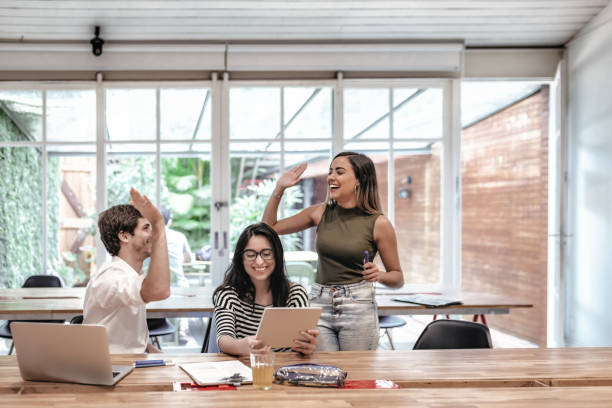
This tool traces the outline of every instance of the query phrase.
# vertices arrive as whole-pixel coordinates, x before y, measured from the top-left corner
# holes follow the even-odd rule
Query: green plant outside
[[[0,147],[0,154],[0,203],[0,273],[0,286],[9,288],[20,287],[28,276],[48,271],[43,265],[52,265],[57,254],[53,250],[57,245],[58,239],[57,234],[47,234],[48,252],[47,261],[43,263],[42,236],[42,202],[41,149],[34,147]],[[58,197],[47,201],[48,231],[58,231],[57,211],[59,200],[59,184],[50,182],[47,187],[47,197]],[[23,141],[28,139],[4,112],[0,109],[0,140]],[[58,170],[54,163],[47,162],[50,174]]]
[[[41,173],[40,151],[35,148],[7,148],[0,149],[0,173],[8,175],[0,180],[0,193],[7,192],[0,203],[3,214],[15,214],[10,220],[4,220],[0,227],[0,265],[2,269],[0,284],[9,287],[19,287],[29,275],[42,272],[41,217],[41,178],[30,176]],[[173,216],[173,228],[186,234],[190,247],[195,251],[210,243],[211,195],[210,182],[210,162],[197,158],[162,158],[162,202],[171,209]],[[69,286],[85,279],[85,273],[78,268],[77,255],[66,251],[60,255],[58,244],[59,218],[59,199],[61,180],[59,158],[50,156],[47,162],[48,269],[57,272]],[[129,202],[129,187],[135,186],[154,199],[155,193],[155,159],[151,156],[140,156],[131,158],[111,159],[107,164],[107,186],[109,206]],[[232,246],[245,226],[260,221],[268,198],[274,188],[274,181],[269,179],[248,187],[231,201],[231,238]],[[297,212],[293,208],[301,202],[302,194],[298,187],[287,190],[284,199],[286,217]],[[0,136],[1,140],[15,140],[19,131],[6,116],[2,117],[0,112],[0,130],[13,132],[10,136]],[[298,233],[282,237],[286,250],[295,250],[300,248]],[[88,234],[95,235],[95,223]],[[233,180],[233,191],[238,180]],[[24,241],[23,236],[31,238]],[[91,217],[96,218],[92,212]]]

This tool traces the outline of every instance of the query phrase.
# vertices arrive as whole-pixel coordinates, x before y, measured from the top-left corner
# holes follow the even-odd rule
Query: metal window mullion
[[[40,141],[32,142],[8,141],[10,142],[0,142],[0,147],[41,147],[42,145]]]
[[[211,175],[210,179],[212,184],[211,221],[211,235],[210,239],[213,250],[212,255],[213,262],[211,268],[211,274],[212,286],[215,287],[221,284],[228,261],[228,251],[224,246],[224,234],[226,234],[228,242],[230,225],[229,220],[229,207],[231,199],[230,189],[231,185],[231,166],[229,148],[229,118],[228,114],[229,104],[229,75],[224,72],[222,80],[218,80],[217,73],[212,73],[212,90],[211,119],[212,131],[211,138],[212,142],[211,151]],[[223,206],[218,210],[214,207],[215,202],[226,202],[229,206]]]
[[[344,127],[343,116],[343,107],[344,101],[343,97],[344,93],[343,74],[340,70],[338,73],[337,71],[336,83],[334,89],[333,113],[334,131],[331,156],[333,157],[344,149],[344,138],[343,131]]]
[[[389,137],[390,141],[388,155],[388,181],[387,185],[388,203],[388,212],[387,216],[392,224],[395,225],[395,203],[394,186],[395,172],[394,151],[394,147],[393,143],[394,139],[394,114],[393,99],[394,89],[389,87]]]
[[[98,73],[96,77],[96,211],[98,215],[106,208],[107,204],[106,179],[106,156],[105,133],[106,123],[105,119],[106,101],[102,74]],[[99,236],[99,231],[96,232],[96,264],[99,268],[106,260],[106,252]]]
[[[42,210],[41,208],[42,226],[41,242],[42,246],[42,269],[39,273],[46,274],[47,272],[46,264],[47,262],[47,234],[48,236],[47,227],[47,183],[48,179],[47,174],[47,149],[46,145],[47,135],[47,90],[42,90],[42,133],[41,166],[41,198]]]
[[[441,238],[441,283],[443,287],[453,288],[457,289],[461,287],[461,202],[460,170],[460,136],[461,132],[460,113],[460,80],[449,80],[444,88],[443,107],[443,143],[441,192],[441,223],[440,228]]]
[[[280,112],[279,116],[280,124],[280,163],[281,175],[285,170],[285,137],[284,114],[284,87],[280,87],[280,96],[279,100],[280,106]],[[284,206],[284,197],[281,197],[281,202],[279,203],[280,209],[280,218],[283,219],[285,215]]]
[[[156,196],[155,200],[158,207],[159,208],[161,204],[161,155],[160,136],[161,132],[160,127],[161,121],[160,114],[161,116],[160,97],[160,89],[158,86],[156,89]]]

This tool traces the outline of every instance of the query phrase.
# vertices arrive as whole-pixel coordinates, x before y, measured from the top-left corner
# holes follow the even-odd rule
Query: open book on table
[[[460,305],[462,304],[461,300],[454,298],[447,297],[442,295],[422,294],[415,294],[392,298],[393,300],[402,302],[411,303],[422,305],[429,307],[444,307],[454,305]]]
[[[187,363],[178,365],[192,378],[192,380],[200,386],[226,384],[239,384],[252,383],[252,373],[250,368],[238,360],[232,360],[228,361],[221,361],[194,363]]]

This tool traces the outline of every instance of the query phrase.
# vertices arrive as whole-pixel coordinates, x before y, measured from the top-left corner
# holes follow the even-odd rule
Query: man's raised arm
[[[160,212],[150,201],[146,195],[142,195],[132,187],[130,193],[134,207],[139,210],[143,217],[149,220],[152,228],[151,237],[152,242],[151,257],[148,273],[143,281],[140,293],[143,300],[148,303],[148,302],[165,299],[170,296],[170,281],[168,253],[164,220]]]

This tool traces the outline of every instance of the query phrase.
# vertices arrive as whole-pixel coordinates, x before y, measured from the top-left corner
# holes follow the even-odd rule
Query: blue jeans
[[[374,350],[378,347],[379,329],[377,307],[375,299],[375,291],[371,283],[363,281],[358,283],[343,285],[322,285],[314,283],[311,288],[309,297],[310,305],[322,307],[322,313],[317,327],[320,331],[316,351],[339,351],[362,350]]]

